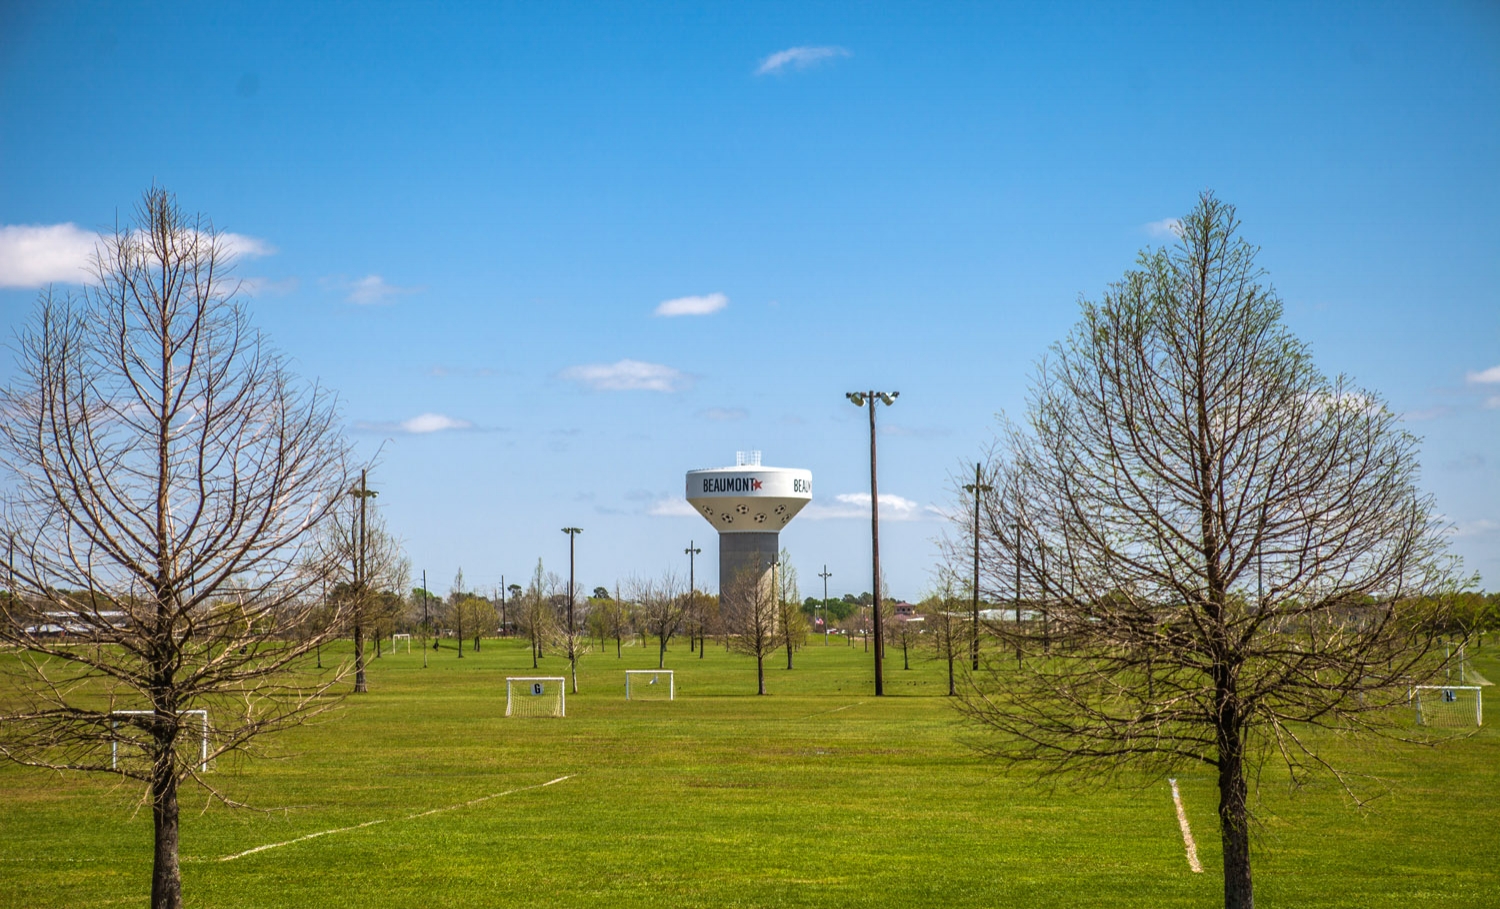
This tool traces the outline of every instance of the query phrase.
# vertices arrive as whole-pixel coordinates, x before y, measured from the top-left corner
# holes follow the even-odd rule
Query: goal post
[[[566,679],[562,677],[506,677],[506,717],[566,717]]]
[[[208,756],[209,746],[209,724],[208,711],[204,709],[190,709],[179,712],[179,716],[198,717],[201,721],[201,739],[199,752],[200,762],[200,772],[207,772],[209,768]],[[111,770],[118,769],[119,757],[119,740],[113,737],[113,731],[118,724],[113,717],[142,716],[154,716],[156,711],[148,710],[116,710],[110,712],[112,736],[110,744],[111,748]]]
[[[1441,727],[1453,727],[1482,726],[1482,689],[1478,686],[1450,685],[1423,685],[1413,687],[1413,700],[1418,725]]]
[[[673,670],[658,669],[660,670],[625,670],[625,700],[675,700],[675,682]]]
[[[398,642],[404,641],[406,645],[406,652],[411,653],[411,635],[408,633],[393,633],[391,637],[391,643],[392,653],[397,652],[398,648]]]

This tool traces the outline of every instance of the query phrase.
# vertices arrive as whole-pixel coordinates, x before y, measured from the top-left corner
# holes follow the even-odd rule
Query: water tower
[[[719,589],[721,598],[737,578],[750,573],[764,577],[779,551],[779,532],[811,499],[812,480],[810,470],[762,466],[759,451],[738,452],[735,466],[689,471],[686,477],[686,498],[719,532]]]

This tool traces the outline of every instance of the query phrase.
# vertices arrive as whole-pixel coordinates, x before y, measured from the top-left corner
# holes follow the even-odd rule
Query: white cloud
[[[68,283],[85,283],[89,277],[88,265],[99,239],[96,233],[83,230],[71,223],[53,225],[11,225],[0,227],[0,287],[38,287],[51,282]]]
[[[346,300],[357,305],[368,305],[381,303],[390,297],[420,292],[423,288],[419,287],[402,287],[389,284],[379,274],[372,274],[341,284],[348,289]]]
[[[729,301],[725,294],[717,292],[700,296],[688,296],[666,300],[660,303],[653,312],[658,316],[692,316],[707,315],[724,309]]]
[[[1468,537],[1492,534],[1500,530],[1500,522],[1487,519],[1478,519],[1469,521],[1460,521],[1455,523],[1450,531],[1453,536],[1460,537]]]
[[[443,431],[474,429],[474,424],[469,421],[429,412],[400,422],[380,422],[360,421],[355,424],[355,428],[363,431],[392,433],[425,434]]]
[[[653,502],[647,512],[652,516],[675,517],[683,517],[694,516],[698,513],[695,508],[683,498],[664,498]]]
[[[262,239],[234,233],[219,233],[218,237],[222,249],[232,258],[253,258],[271,255],[277,251],[275,247]]]
[[[1480,371],[1471,371],[1467,373],[1467,381],[1472,384],[1495,384],[1500,383],[1500,364]]]
[[[1403,412],[1399,417],[1405,421],[1425,421],[1438,419],[1445,416],[1450,412],[1450,407],[1440,405],[1434,407]]]
[[[798,46],[779,51],[764,58],[756,70],[756,75],[778,74],[788,69],[804,69],[828,60],[851,56],[851,52],[843,47],[833,46]]]
[[[1145,224],[1143,228],[1148,235],[1155,238],[1181,238],[1183,229],[1182,222],[1177,218],[1167,218]]]
[[[566,368],[560,374],[561,378],[578,383],[595,390],[612,391],[645,390],[670,393],[689,387],[692,383],[692,377],[669,366],[628,359],[623,359],[613,364],[588,364]]]
[[[833,504],[811,503],[803,510],[802,515],[814,520],[856,518],[869,519],[871,496],[867,493],[836,494]],[[880,493],[880,515],[883,520],[899,521],[918,520],[922,515],[923,511],[917,502],[891,493]]]
[[[100,249],[101,235],[78,227],[72,222],[54,225],[0,225],[0,287],[38,287],[52,282],[75,284],[93,283],[93,258]],[[226,260],[270,255],[276,250],[264,240],[240,234],[222,233],[217,236]]]
[[[713,421],[726,422],[744,420],[748,415],[748,411],[742,408],[719,408],[715,407],[699,411],[697,415],[702,418]]]
[[[242,278],[239,283],[239,291],[248,296],[280,296],[296,291],[300,282],[296,277],[291,277],[281,280],[276,280],[261,276]]]

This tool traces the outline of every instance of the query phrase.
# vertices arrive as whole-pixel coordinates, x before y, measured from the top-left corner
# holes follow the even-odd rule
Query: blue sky
[[[1454,525],[1453,547],[1492,589],[1500,584],[1500,7],[1493,4],[797,4],[0,4],[0,318],[11,329],[27,317],[42,281],[60,281],[87,232],[109,227],[155,180],[224,229],[255,240],[239,263],[255,318],[303,374],[338,389],[350,434],[367,455],[385,443],[375,480],[388,521],[434,589],[445,590],[457,568],[479,587],[525,576],[539,559],[566,571],[566,525],[579,525],[579,581],[589,586],[685,566],[684,547],[697,540],[711,581],[717,553],[711,527],[679,506],[686,469],[732,463],[736,449],[762,449],[767,463],[812,469],[816,504],[782,533],[810,594],[825,562],[835,591],[869,589],[867,425],[844,391],[899,388],[901,399],[881,415],[882,560],[892,594],[916,598],[929,584],[953,475],[993,438],[996,412],[1019,413],[1036,362],[1076,319],[1079,296],[1095,297],[1208,188],[1235,205],[1297,333],[1311,343],[1319,366],[1379,391],[1423,439],[1423,483]]]

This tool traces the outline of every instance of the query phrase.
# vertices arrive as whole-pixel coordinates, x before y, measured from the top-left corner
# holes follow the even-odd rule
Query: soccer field
[[[710,644],[705,660],[675,641],[666,665],[676,670],[676,702],[625,702],[623,669],[654,667],[654,649],[587,655],[565,719],[504,718],[506,675],[564,675],[565,662],[550,655],[535,673],[524,645],[490,641],[460,662],[448,640],[423,671],[419,649],[371,661],[370,694],[346,700],[337,717],[270,740],[281,760],[221,761],[213,777],[229,794],[268,811],[232,811],[184,789],[182,847],[186,904],[217,907],[916,906],[1214,906],[1221,900],[1214,780],[1206,767],[1178,778],[1206,873],[1190,872],[1166,780],[1103,788],[1081,782],[1053,788],[987,763],[966,746],[938,664],[890,652],[887,698],[871,697],[866,653],[814,637],[788,673],[783,656],[767,665],[769,697],[756,697],[754,662]],[[1352,770],[1379,778],[1365,788],[1388,793],[1367,810],[1354,809],[1330,780],[1290,794],[1283,774],[1268,771],[1258,796],[1254,864],[1257,904],[1263,907],[1500,906],[1500,714],[1488,696],[1483,732],[1436,749],[1325,740],[1327,752]],[[138,906],[149,902],[150,810],[137,810],[139,790],[97,777],[63,777],[0,765],[0,907]],[[1475,668],[1500,680],[1500,647],[1479,652]]]

